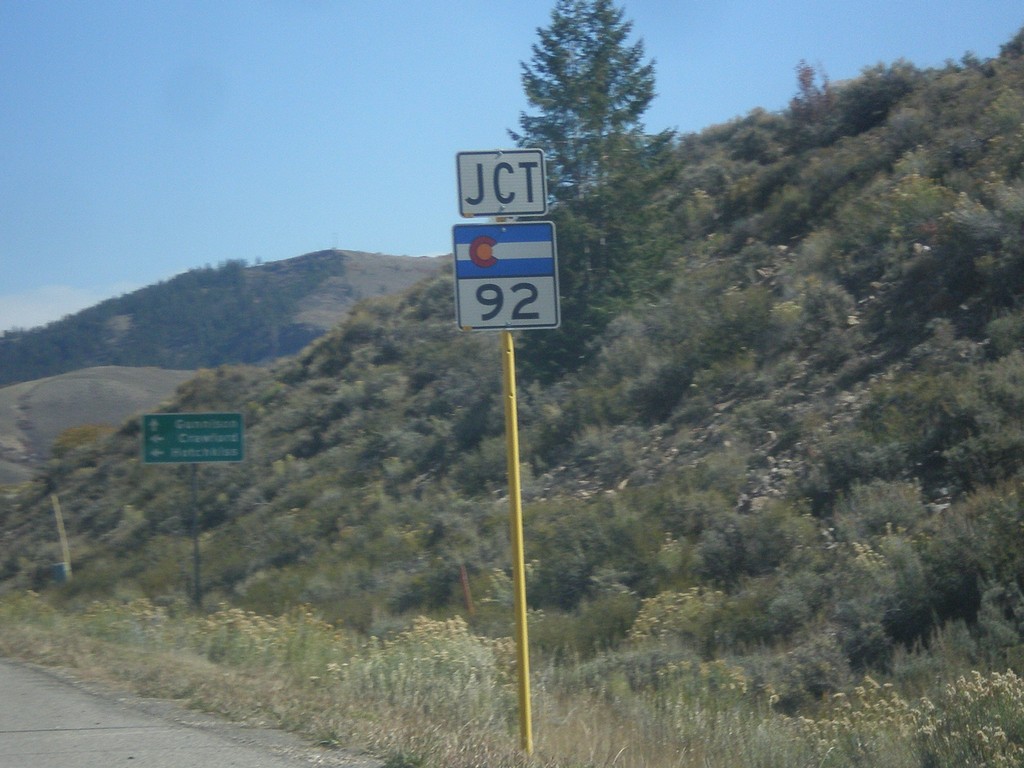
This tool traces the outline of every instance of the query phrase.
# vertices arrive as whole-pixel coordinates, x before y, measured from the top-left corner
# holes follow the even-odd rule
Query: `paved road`
[[[311,765],[348,766],[352,768],[371,768],[379,763],[346,753],[313,749],[291,736],[277,731],[227,724],[215,718],[182,709],[170,703],[115,694],[95,686],[85,686],[43,669],[0,660],[0,768],[228,768],[235,766],[250,768],[307,768]]]

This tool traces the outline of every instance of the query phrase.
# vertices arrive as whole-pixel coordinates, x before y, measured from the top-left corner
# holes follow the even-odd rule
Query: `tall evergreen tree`
[[[641,119],[655,95],[653,61],[645,61],[643,41],[630,42],[632,25],[612,0],[556,0],[549,27],[539,30],[530,61],[522,63],[522,81],[527,101],[539,112],[520,115],[520,131],[508,132],[520,147],[539,147],[546,152],[550,192],[553,199],[552,216],[558,227],[563,327],[559,333],[532,336],[525,357],[541,375],[554,376],[581,363],[588,355],[589,342],[603,330],[609,320],[640,292],[658,271],[664,248],[652,247],[654,238],[652,197],[665,180],[670,133],[646,136]]]
[[[521,133],[509,132],[520,146],[539,146],[547,151],[554,198],[561,200],[580,199],[603,181],[609,170],[609,161],[631,140],[639,140],[644,130],[640,120],[654,96],[654,62],[644,63],[644,42],[627,43],[633,26],[610,0],[558,0],[551,16],[551,26],[538,30],[539,41],[533,45],[531,63],[522,63],[522,82],[528,102],[541,111],[537,115],[520,114]]]

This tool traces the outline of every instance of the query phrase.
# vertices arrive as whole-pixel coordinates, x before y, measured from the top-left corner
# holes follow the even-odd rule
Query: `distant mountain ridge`
[[[250,266],[240,260],[227,261],[217,267],[198,268],[128,294],[108,300],[40,328],[7,332],[0,337],[0,385],[24,382],[95,366],[149,366],[182,370],[236,363],[260,363],[295,353],[342,319],[351,306],[363,298],[401,291],[440,268],[441,260],[427,257],[408,257],[332,249]]]

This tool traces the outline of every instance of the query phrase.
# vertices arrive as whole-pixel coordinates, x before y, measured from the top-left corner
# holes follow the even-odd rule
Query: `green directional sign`
[[[244,431],[242,415],[238,413],[162,413],[143,415],[142,420],[142,444],[143,462],[148,464],[226,462],[238,462],[244,460]]]

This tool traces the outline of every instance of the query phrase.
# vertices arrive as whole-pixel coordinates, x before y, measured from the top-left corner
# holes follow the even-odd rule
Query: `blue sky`
[[[519,63],[528,60],[538,27],[547,26],[555,0],[358,0],[65,0],[0,0],[0,330],[40,325],[107,298],[196,268],[233,259],[273,261],[329,247],[409,255],[447,253],[457,215],[455,153],[512,146],[507,134],[524,108]],[[796,90],[794,67],[803,58],[835,81],[855,76],[865,67],[904,58],[923,68],[971,53],[988,59],[1024,25],[1021,0],[630,0],[620,3],[656,65],[658,96],[644,119],[649,130],[696,131],[761,108],[781,110]]]

